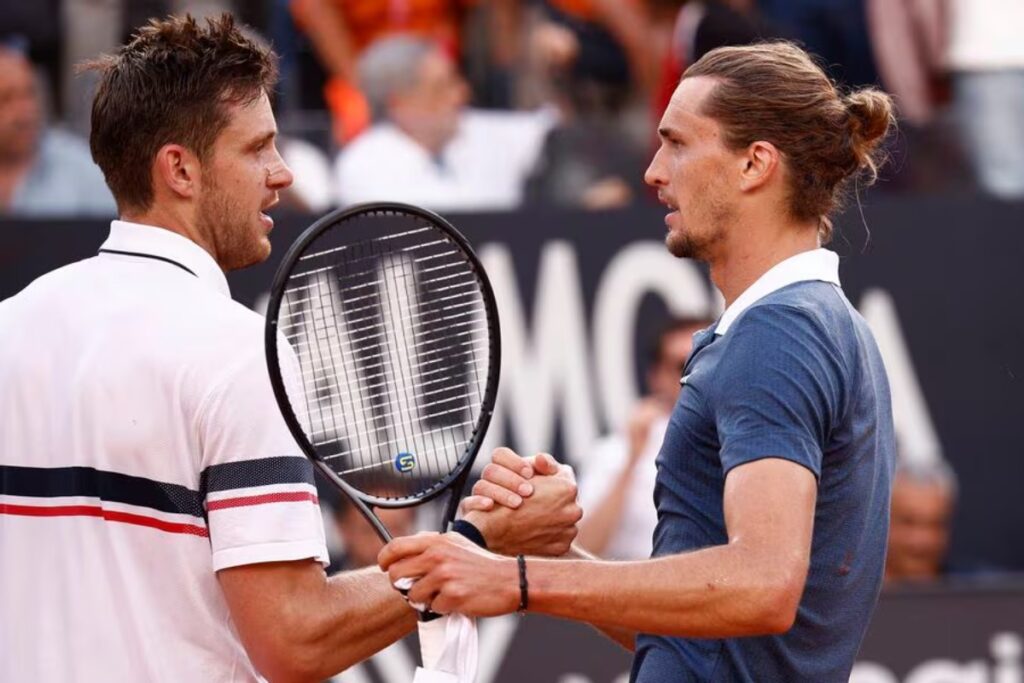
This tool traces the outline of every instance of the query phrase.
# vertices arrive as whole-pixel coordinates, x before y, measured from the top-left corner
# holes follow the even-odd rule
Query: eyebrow
[[[277,130],[272,130],[249,142],[251,148],[256,148],[260,146],[264,143],[271,141],[275,138],[277,134]]]

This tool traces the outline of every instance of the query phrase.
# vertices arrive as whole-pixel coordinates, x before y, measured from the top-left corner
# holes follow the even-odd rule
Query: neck
[[[194,222],[173,208],[160,207],[155,202],[148,210],[141,212],[124,212],[121,216],[123,220],[164,229],[178,234],[197,244],[206,251],[217,261],[217,257],[212,244]]]
[[[404,125],[403,121],[392,119],[392,123],[406,136],[424,149],[431,157],[438,157],[442,152],[445,146],[446,142],[437,140],[430,136],[426,135],[421,131],[417,130],[415,126]]]
[[[726,307],[730,306],[740,295],[765,273],[779,263],[798,254],[815,249],[820,246],[816,222],[803,224],[783,221],[768,226],[763,221],[746,221],[746,227],[731,230],[731,238],[709,262],[711,279],[724,297]]]

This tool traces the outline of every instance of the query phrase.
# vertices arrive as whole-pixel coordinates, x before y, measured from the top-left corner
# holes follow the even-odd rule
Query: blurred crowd
[[[76,63],[116,49],[149,17],[186,12],[202,17],[230,10],[280,54],[281,81],[275,99],[283,153],[297,179],[285,200],[295,209],[319,212],[334,206],[372,200],[408,201],[444,211],[495,211],[540,204],[591,209],[618,208],[646,198],[641,176],[654,147],[656,122],[684,69],[713,47],[776,38],[797,40],[818,56],[842,86],[878,84],[895,95],[901,115],[901,133],[889,143],[893,162],[883,176],[882,191],[981,192],[1008,199],[1024,197],[1024,8],[1017,0],[240,0],[6,0],[0,18],[0,213],[27,215],[110,215],[115,208],[87,151],[92,79],[76,72]]]

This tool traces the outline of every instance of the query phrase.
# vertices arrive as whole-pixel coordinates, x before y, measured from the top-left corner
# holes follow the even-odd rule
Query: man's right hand
[[[485,467],[481,480],[474,486],[473,495],[466,498],[461,505],[464,518],[480,530],[492,551],[508,555],[518,554],[560,556],[566,554],[577,534],[577,524],[582,516],[582,510],[576,501],[577,487],[571,467],[558,464],[550,455],[544,454],[524,459],[508,448],[498,448],[493,454],[492,463]]]

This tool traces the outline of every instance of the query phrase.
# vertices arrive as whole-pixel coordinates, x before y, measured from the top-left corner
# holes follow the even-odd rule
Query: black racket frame
[[[501,363],[500,330],[497,306],[489,278],[467,239],[444,218],[429,210],[398,202],[372,202],[336,210],[325,215],[305,230],[289,249],[275,273],[266,314],[265,335],[265,352],[271,384],[282,415],[293,436],[305,454],[325,477],[350,499],[385,542],[391,541],[391,534],[371,509],[412,507],[430,501],[450,489],[451,495],[442,522],[445,530],[454,519],[466,480],[483,441],[495,407]],[[395,500],[369,495],[348,484],[318,455],[293,410],[284,385],[278,360],[278,331],[277,318],[286,288],[295,265],[308,246],[327,230],[359,214],[388,212],[405,214],[427,221],[450,237],[460,246],[480,284],[490,340],[488,352],[489,371],[481,406],[481,412],[466,450],[468,454],[453,471],[419,497]]]

